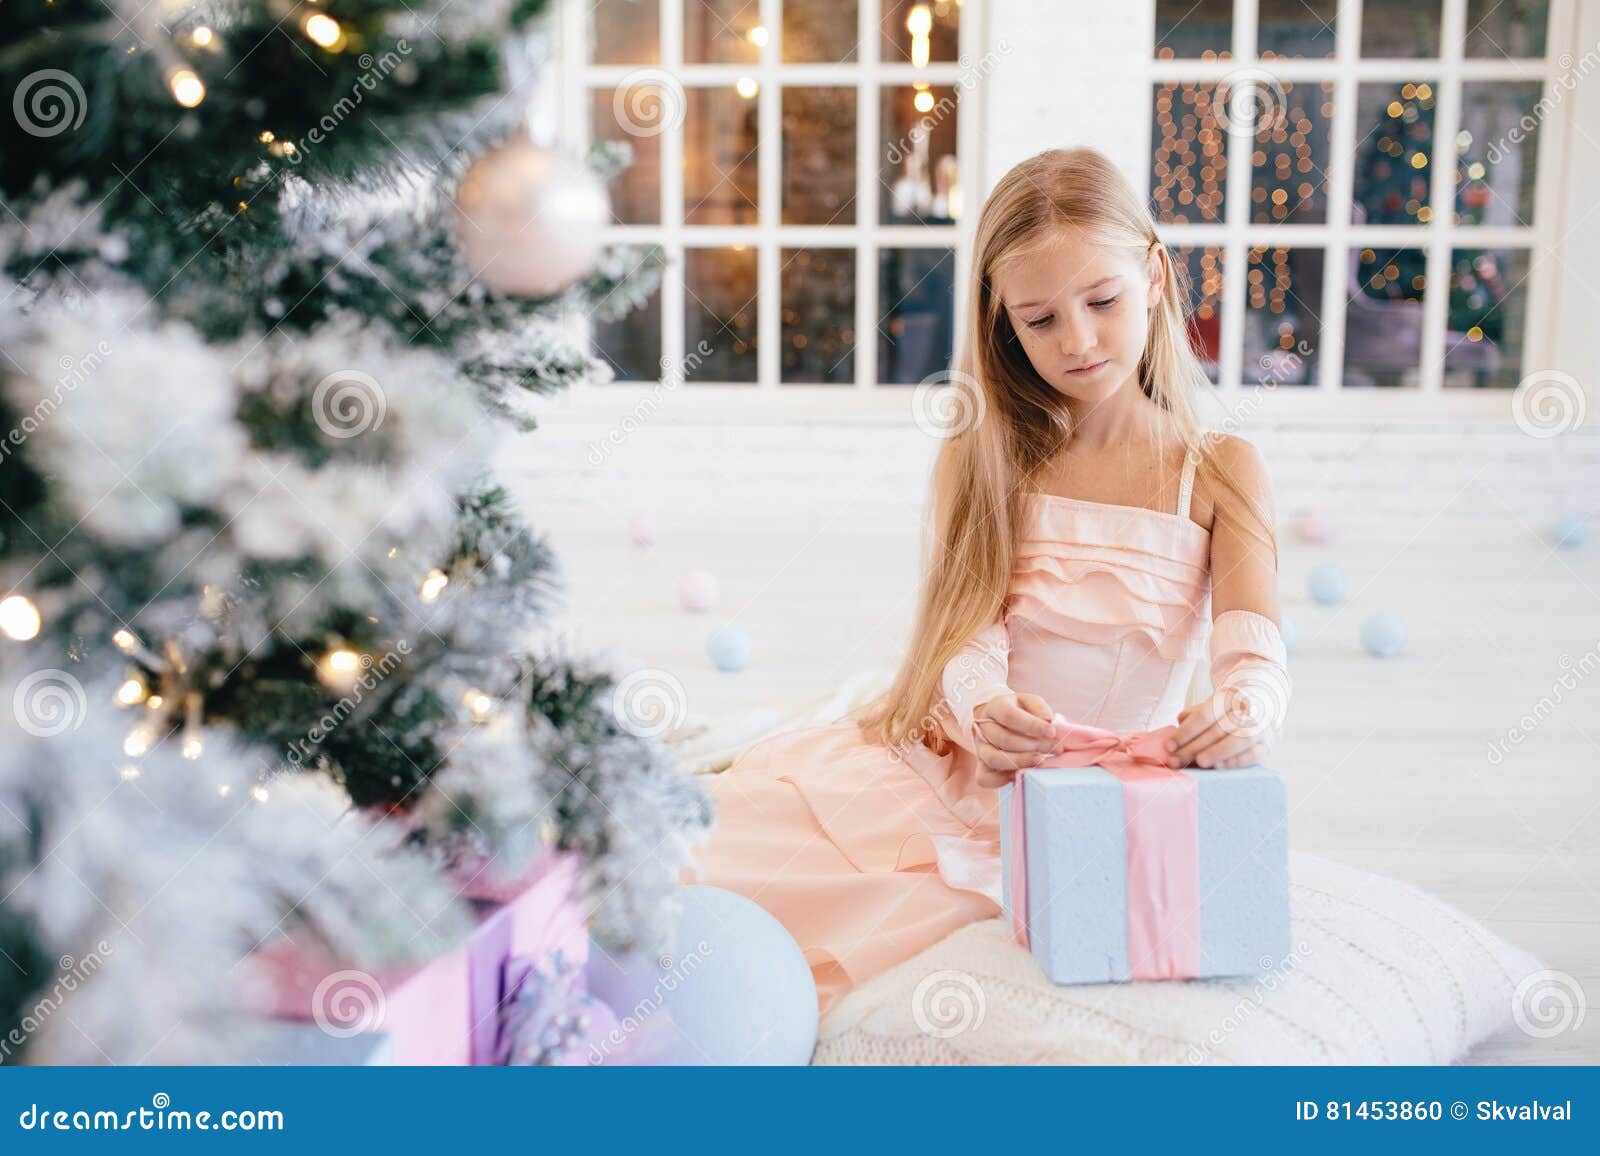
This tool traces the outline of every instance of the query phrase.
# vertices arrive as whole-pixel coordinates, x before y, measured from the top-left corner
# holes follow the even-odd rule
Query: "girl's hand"
[[[1178,731],[1167,741],[1169,766],[1179,768],[1193,765],[1208,769],[1232,768],[1257,764],[1264,758],[1281,733],[1283,719],[1272,716],[1271,703],[1238,687],[1224,686],[1203,701],[1185,709],[1178,715]]]
[[[1018,769],[1035,766],[1055,750],[1056,742],[1052,709],[1038,694],[1001,694],[980,704],[973,713],[979,763],[977,781],[980,786],[998,787],[1010,782]]]

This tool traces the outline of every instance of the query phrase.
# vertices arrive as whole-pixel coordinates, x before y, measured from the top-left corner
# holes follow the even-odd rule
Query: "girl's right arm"
[[[941,711],[941,726],[952,740],[976,756],[980,764],[978,784],[995,788],[1008,782],[1018,768],[1036,765],[1056,746],[1051,709],[1039,695],[1015,693],[1006,683],[1009,654],[1009,636],[1003,621],[996,621],[973,637],[944,668],[942,682],[947,710]]]

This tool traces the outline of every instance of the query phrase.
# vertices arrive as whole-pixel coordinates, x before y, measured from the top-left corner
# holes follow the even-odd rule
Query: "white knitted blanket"
[[[1542,964],[1445,903],[1410,885],[1307,854],[1291,853],[1291,953],[1283,965],[1258,978],[1054,986],[999,919],[972,924],[846,995],[822,1024],[813,1064],[1445,1064],[1459,1059],[1474,1045],[1515,1022],[1514,999],[1534,999],[1523,981],[1539,973]]]

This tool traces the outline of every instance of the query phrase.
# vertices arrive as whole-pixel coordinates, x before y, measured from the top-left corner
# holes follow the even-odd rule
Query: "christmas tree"
[[[0,74],[14,114],[0,124],[0,634],[0,671],[21,732],[0,773],[0,949],[17,964],[0,983],[0,1034],[49,986],[48,964],[105,922],[51,870],[81,855],[90,894],[121,875],[129,902],[105,904],[124,943],[143,895],[215,959],[284,925],[310,924],[342,950],[394,957],[434,951],[462,916],[442,871],[515,870],[543,846],[582,851],[599,939],[623,948],[657,937],[688,842],[710,822],[706,797],[631,714],[612,673],[540,636],[560,584],[554,558],[486,468],[497,437],[532,426],[530,399],[608,372],[588,354],[579,319],[622,315],[659,282],[660,252],[600,246],[606,180],[628,159],[615,145],[580,162],[532,141],[524,118],[544,39],[537,0],[448,5],[384,0],[155,0],[14,0],[0,8]],[[122,950],[83,989],[101,992],[99,1037],[116,1035],[118,1000],[175,980],[160,955]],[[229,1008],[216,989],[181,998],[175,984],[167,1017],[202,1025]],[[167,887],[161,870],[186,854],[215,865],[209,887]],[[183,1060],[206,1034],[196,1028],[157,1053]],[[345,882],[319,909],[316,865]],[[380,893],[407,896],[406,933]],[[109,833],[92,851],[82,847],[85,826]],[[96,1061],[62,1045],[41,1054]],[[155,1043],[130,1028],[129,1050]]]

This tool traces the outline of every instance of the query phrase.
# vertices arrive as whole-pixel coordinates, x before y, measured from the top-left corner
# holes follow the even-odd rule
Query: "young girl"
[[[718,822],[698,857],[698,881],[741,892],[768,910],[792,932],[812,967],[823,1015],[847,990],[969,923],[1001,914],[998,787],[1054,751],[1053,715],[1123,734],[1177,725],[1168,742],[1170,767],[1234,767],[1260,762],[1280,729],[1289,688],[1278,618],[1272,505],[1265,469],[1249,442],[1201,433],[1191,397],[1211,388],[1187,341],[1182,288],[1146,207],[1103,155],[1081,148],[1045,152],[1015,166],[989,194],[977,224],[966,334],[954,379],[968,387],[964,428],[951,429],[935,463],[931,501],[933,531],[909,651],[890,689],[850,719],[773,736],[746,749],[713,784]],[[1184,708],[1209,625],[1212,695]]]

